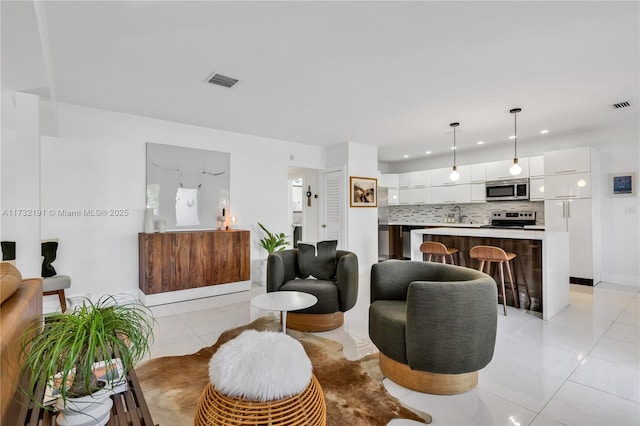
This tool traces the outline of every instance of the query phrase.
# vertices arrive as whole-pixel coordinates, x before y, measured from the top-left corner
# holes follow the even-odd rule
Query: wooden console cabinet
[[[139,233],[139,289],[147,295],[250,280],[250,232],[246,230],[230,230],[224,231],[207,230],[203,231],[181,231],[149,234]]]

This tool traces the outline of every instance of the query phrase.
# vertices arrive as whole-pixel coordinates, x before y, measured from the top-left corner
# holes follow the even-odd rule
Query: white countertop
[[[390,222],[385,225],[397,225],[418,226],[425,226],[448,227],[452,227],[456,228],[460,227],[465,228],[478,228],[484,224],[478,223],[445,223],[441,222],[419,223],[393,222]],[[381,225],[384,225],[382,222]]]
[[[474,223],[444,223],[440,222],[422,223],[391,222],[388,223],[381,223],[378,225],[387,225],[410,226],[417,226],[451,228],[467,228],[476,229],[480,228],[486,224]],[[543,225],[526,225],[523,229],[530,230],[538,230],[543,231],[546,227]],[[498,229],[496,228],[485,228],[488,229]]]
[[[543,240],[548,233],[546,231],[534,229],[527,230],[494,228],[452,228],[447,226],[445,227],[422,229],[416,229],[411,231],[412,235],[417,234],[445,235],[460,236],[482,237],[497,238],[528,239]]]

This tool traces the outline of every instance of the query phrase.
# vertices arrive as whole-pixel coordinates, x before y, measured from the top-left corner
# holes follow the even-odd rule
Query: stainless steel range
[[[526,226],[531,225],[535,225],[536,221],[536,211],[513,211],[499,210],[497,211],[492,211],[490,225],[484,225],[483,228],[509,228],[522,229]]]

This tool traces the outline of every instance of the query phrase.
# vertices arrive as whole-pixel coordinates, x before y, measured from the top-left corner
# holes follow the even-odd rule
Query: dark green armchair
[[[384,375],[396,383],[417,391],[436,394],[455,394],[464,392],[477,386],[478,372],[492,360],[495,345],[497,324],[497,294],[495,281],[487,274],[465,267],[428,262],[390,260],[373,265],[371,275],[371,303],[369,311],[369,336],[380,352],[380,367]]]
[[[284,250],[270,254],[267,261],[267,292],[284,291],[299,291],[309,293],[317,297],[318,301],[313,307],[287,313],[287,327],[302,331],[323,331],[335,329],[344,323],[344,313],[353,307],[356,303],[358,291],[358,261],[355,253],[335,249],[335,242],[319,242],[318,247],[318,253],[316,257],[314,247],[299,243],[297,249]],[[328,245],[333,247],[323,251]]]

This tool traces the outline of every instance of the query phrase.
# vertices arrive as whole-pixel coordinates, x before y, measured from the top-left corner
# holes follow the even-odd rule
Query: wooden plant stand
[[[157,426],[153,421],[141,389],[139,381],[133,368],[127,376],[128,386],[127,391],[113,395],[113,406],[111,410],[111,416],[107,426]],[[43,426],[54,426],[57,413],[31,405],[23,405],[16,423],[16,425]],[[44,394],[44,384],[39,384],[36,390],[38,397],[41,398]]]

